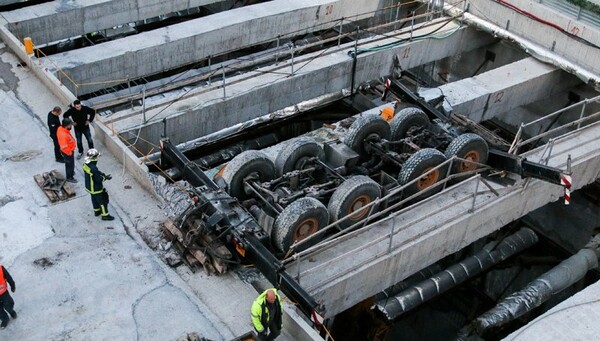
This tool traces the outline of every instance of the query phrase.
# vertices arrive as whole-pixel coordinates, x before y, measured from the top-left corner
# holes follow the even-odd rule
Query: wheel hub
[[[294,170],[302,170],[309,167],[308,162],[310,158],[311,157],[305,156],[301,157],[300,157],[294,166]]]
[[[308,218],[303,221],[297,225],[294,235],[294,241],[296,242],[300,241],[313,234],[318,230],[319,226],[318,222],[316,218]]]
[[[417,187],[419,190],[423,190],[433,185],[438,181],[440,177],[440,173],[439,169],[437,169],[427,174],[425,174],[434,168],[432,167],[426,169],[426,170],[422,173],[427,175],[422,176],[416,183]]]
[[[358,197],[351,203],[350,208],[350,212],[348,213],[353,213],[353,214],[349,219],[349,220],[356,221],[360,220],[367,214],[368,210],[368,208],[362,208],[367,205],[371,202],[371,198],[367,195],[363,195]]]
[[[474,170],[479,166],[475,163],[479,163],[480,159],[480,154],[479,152],[475,150],[471,150],[465,154],[464,159],[469,161],[471,162],[463,161],[461,162],[460,167],[460,172],[466,172]]]

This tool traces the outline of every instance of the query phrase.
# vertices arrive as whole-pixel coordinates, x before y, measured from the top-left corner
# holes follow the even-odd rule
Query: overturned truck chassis
[[[296,302],[304,314],[309,317],[316,327],[320,327],[326,308],[319,305],[286,270],[275,254],[280,255],[271,248],[272,242],[270,234],[257,222],[256,215],[241,203],[236,195],[233,196],[207,176],[197,164],[191,161],[166,138],[161,141],[161,167],[174,166],[181,172],[182,176],[193,188],[190,194],[195,204],[178,220],[182,226],[188,219],[193,218],[199,233],[212,235],[211,240],[220,240],[233,252],[245,260],[253,263],[270,282],[285,293],[292,301]],[[561,186],[561,170],[528,161],[515,155],[493,148],[486,163],[495,169],[512,172],[524,177],[535,177]],[[438,119],[446,122],[450,121],[448,115],[440,112],[432,105],[425,102],[395,81],[387,81],[387,89],[407,102],[419,107],[432,119]],[[480,132],[473,128],[473,123],[459,124],[467,131]],[[372,148],[371,152],[384,157],[386,152]],[[329,166],[318,160],[313,160],[321,167],[326,168]],[[326,187],[336,187],[337,181],[329,182]],[[489,144],[494,148],[498,145],[486,138]],[[248,188],[259,194],[261,188]],[[274,206],[272,210],[276,213],[282,209]],[[306,170],[295,170],[291,173],[301,173]],[[195,241],[191,240],[186,247],[191,247]],[[453,119],[454,124],[457,125],[457,119]],[[336,175],[330,168],[329,173]],[[370,143],[376,147],[377,143]]]

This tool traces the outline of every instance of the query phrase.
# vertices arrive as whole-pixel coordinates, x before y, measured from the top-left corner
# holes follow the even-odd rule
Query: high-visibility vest
[[[264,331],[264,329],[268,326],[264,324],[269,322],[270,313],[266,306],[266,298],[268,290],[273,290],[276,296],[276,303],[280,303],[280,312],[283,312],[283,307],[280,296],[276,289],[272,288],[266,290],[260,295],[256,298],[252,305],[251,310],[251,319],[253,324],[255,328],[259,333]]]
[[[73,155],[76,145],[76,141],[71,134],[69,130],[61,126],[57,130],[57,137],[59,144],[61,152],[69,156]]]
[[[7,290],[7,283],[4,277],[4,270],[3,272],[2,267],[0,264],[0,295],[4,294]]]

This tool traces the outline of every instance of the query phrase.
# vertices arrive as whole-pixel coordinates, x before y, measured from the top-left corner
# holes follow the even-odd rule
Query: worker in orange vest
[[[66,181],[73,183],[76,183],[77,181],[74,177],[74,153],[76,146],[76,142],[72,135],[70,131],[72,128],[73,124],[71,120],[65,117],[62,121],[61,127],[58,128],[57,133],[57,137],[60,147],[61,153],[65,162],[66,177]]]
[[[11,276],[4,266],[0,265],[0,321],[1,319],[0,329],[4,329],[7,325],[9,321],[8,312],[13,319],[17,319],[17,314],[14,310],[14,302],[8,291],[8,287],[7,284],[9,284],[13,293],[15,292],[16,288],[13,278]]]

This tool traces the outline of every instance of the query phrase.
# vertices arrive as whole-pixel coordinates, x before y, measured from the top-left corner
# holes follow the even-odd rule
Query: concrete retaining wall
[[[446,97],[447,102],[452,108],[454,112],[464,115],[478,122],[490,119],[502,113],[508,112],[518,107],[549,97],[554,94],[567,89],[580,83],[579,79],[553,66],[542,63],[530,57],[484,73],[474,77],[465,79],[444,85],[439,88]]]
[[[167,134],[177,144],[214,132],[235,124],[249,120],[324,94],[338,92],[351,86],[352,60],[346,52],[353,44],[349,44],[342,52],[322,56],[305,65],[299,73],[292,77],[269,74],[260,74],[249,80],[227,86],[228,99],[222,100],[223,89],[217,89],[196,95],[192,98],[179,101],[162,115],[143,126],[140,137],[157,144],[163,131],[162,117],[167,117]],[[489,35],[466,28],[461,28],[457,33],[443,40],[425,40],[409,42],[395,48],[362,54],[358,57],[356,73],[356,86],[361,82],[375,79],[392,73],[394,55],[400,56],[402,69],[407,69],[492,43],[494,39]],[[140,148],[147,152],[151,147],[140,144]],[[137,125],[139,118],[129,119]],[[227,82],[234,82],[237,78],[232,78]],[[152,117],[153,112],[149,112],[147,117]],[[313,55],[306,55],[309,60]]]
[[[72,1],[54,1],[8,12],[3,14],[8,23],[8,27],[16,37],[31,37],[34,43],[40,45],[55,41],[78,36],[89,33],[111,28],[119,25],[146,19],[187,9],[224,1],[222,0],[172,0],[168,1],[154,0],[76,0]]]
[[[200,61],[205,58],[274,39],[279,35],[293,32],[297,35],[336,26],[338,19],[352,17],[353,20],[374,15],[372,11],[378,8],[380,2],[369,0],[278,0],[236,9],[181,23],[98,45],[54,55],[50,58],[78,84],[94,82],[107,82],[123,83],[126,78],[134,79],[161,72]],[[116,84],[92,84],[79,86],[77,92],[81,95]],[[75,85],[67,84],[71,91],[75,92]],[[51,69],[55,66],[48,64]]]
[[[308,341],[323,340],[319,335],[304,319],[297,311],[295,307],[284,302],[283,321],[284,328],[288,334],[298,341]]]

